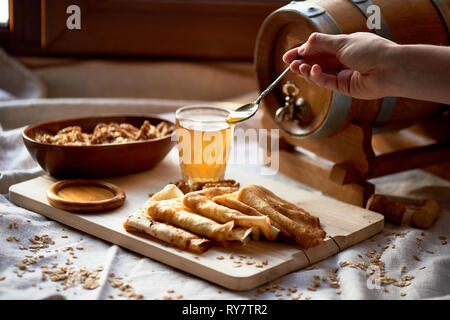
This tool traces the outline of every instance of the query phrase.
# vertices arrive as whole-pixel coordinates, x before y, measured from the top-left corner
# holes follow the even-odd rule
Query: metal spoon
[[[230,113],[226,120],[227,123],[232,124],[240,122],[248,119],[252,117],[258,111],[260,101],[267,95],[290,70],[290,67],[287,67],[277,79],[265,89],[255,101],[251,103],[243,105]],[[301,60],[301,57],[297,58]]]

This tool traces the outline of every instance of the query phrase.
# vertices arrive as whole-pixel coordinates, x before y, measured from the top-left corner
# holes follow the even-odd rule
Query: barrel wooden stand
[[[416,168],[423,168],[450,181],[450,125],[450,113],[445,116],[429,120],[422,124],[398,131],[373,135],[371,126],[364,123],[350,123],[338,133],[330,137],[296,141],[297,148],[289,143],[289,138],[283,137],[280,142],[279,161],[279,171],[284,174],[326,194],[339,200],[358,206],[365,206],[368,199],[375,191],[375,185],[367,180]],[[263,123],[265,127],[276,128],[271,118],[264,114]],[[433,128],[431,133],[428,128]]]

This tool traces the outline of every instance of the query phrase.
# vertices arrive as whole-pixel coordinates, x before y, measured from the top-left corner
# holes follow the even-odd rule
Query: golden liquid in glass
[[[209,123],[195,123],[195,121],[185,121],[177,119],[176,123],[179,154],[180,158],[180,163],[183,179],[191,183],[195,182],[216,181],[224,178],[228,156],[230,151],[233,135],[233,127],[226,123],[225,120]],[[211,122],[214,118],[208,117]]]

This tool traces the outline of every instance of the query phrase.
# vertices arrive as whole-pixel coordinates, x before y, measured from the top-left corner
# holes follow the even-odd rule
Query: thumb
[[[310,35],[303,50],[303,56],[307,56],[314,55],[320,53],[330,53],[328,54],[336,55],[340,49],[344,46],[347,36],[348,35],[333,35],[315,32]]]

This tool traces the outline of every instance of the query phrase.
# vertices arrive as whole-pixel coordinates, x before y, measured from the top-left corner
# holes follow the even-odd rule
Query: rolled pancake
[[[212,245],[212,241],[198,236],[190,232],[164,223],[158,222],[152,219],[145,214],[145,209],[141,208],[134,214],[129,216],[123,224],[124,228],[128,231],[134,231],[143,232],[157,239],[182,249],[197,253],[202,253],[209,249]]]
[[[156,201],[147,201],[146,210],[147,215],[156,220],[180,227],[199,235],[202,235],[217,241],[222,242],[226,241],[234,225],[232,221],[222,224],[187,210],[190,210],[184,206],[182,200],[184,198],[173,198],[175,199]]]
[[[166,200],[175,198],[179,198],[184,196],[184,194],[176,185],[172,184],[168,184],[161,190],[157,193],[154,194],[150,199],[150,200],[155,201]]]
[[[308,224],[315,226],[319,226],[320,224],[319,218],[311,215],[303,209],[279,197],[269,190],[261,186],[256,186],[259,190],[265,193],[266,197],[270,202],[272,207],[276,210],[280,212],[291,219],[301,224],[303,223]]]
[[[233,229],[228,236],[227,240],[232,241],[238,241],[245,244],[246,243],[247,243],[249,239],[249,235],[253,232],[253,228],[245,228],[240,227]]]
[[[309,248],[315,246],[321,242],[325,236],[325,232],[321,229],[319,219],[310,215],[305,211],[286,201],[276,196],[269,190],[260,186],[250,185],[244,187],[239,190],[236,196],[237,200],[242,202],[268,216],[278,224],[292,234],[296,242],[303,248]],[[293,211],[295,211],[295,220],[289,217],[294,217]],[[289,216],[284,215],[288,212]]]
[[[213,190],[211,190],[206,189],[201,191],[186,194],[183,198],[183,204],[191,210],[211,219],[223,223],[234,221],[233,222],[237,225],[244,227],[258,227],[264,235],[270,235],[270,219],[266,216],[248,216],[238,211],[218,204],[208,198],[209,195],[213,198],[212,194],[221,195]],[[215,188],[208,188],[211,189],[217,189]]]
[[[203,195],[209,199],[211,199],[214,197],[227,194],[232,194],[232,193],[237,191],[237,189],[233,187],[212,187],[197,191],[189,193],[192,194]]]
[[[246,215],[253,216],[265,216],[257,210],[247,205],[246,204],[235,199],[235,194],[224,194],[226,195],[216,196],[211,200],[221,205],[233,209],[242,213]],[[287,231],[282,228],[275,222],[272,219],[270,222],[270,228],[268,233],[263,233],[266,238],[273,241],[276,240],[281,231],[284,235],[284,236],[289,238],[291,235]]]

